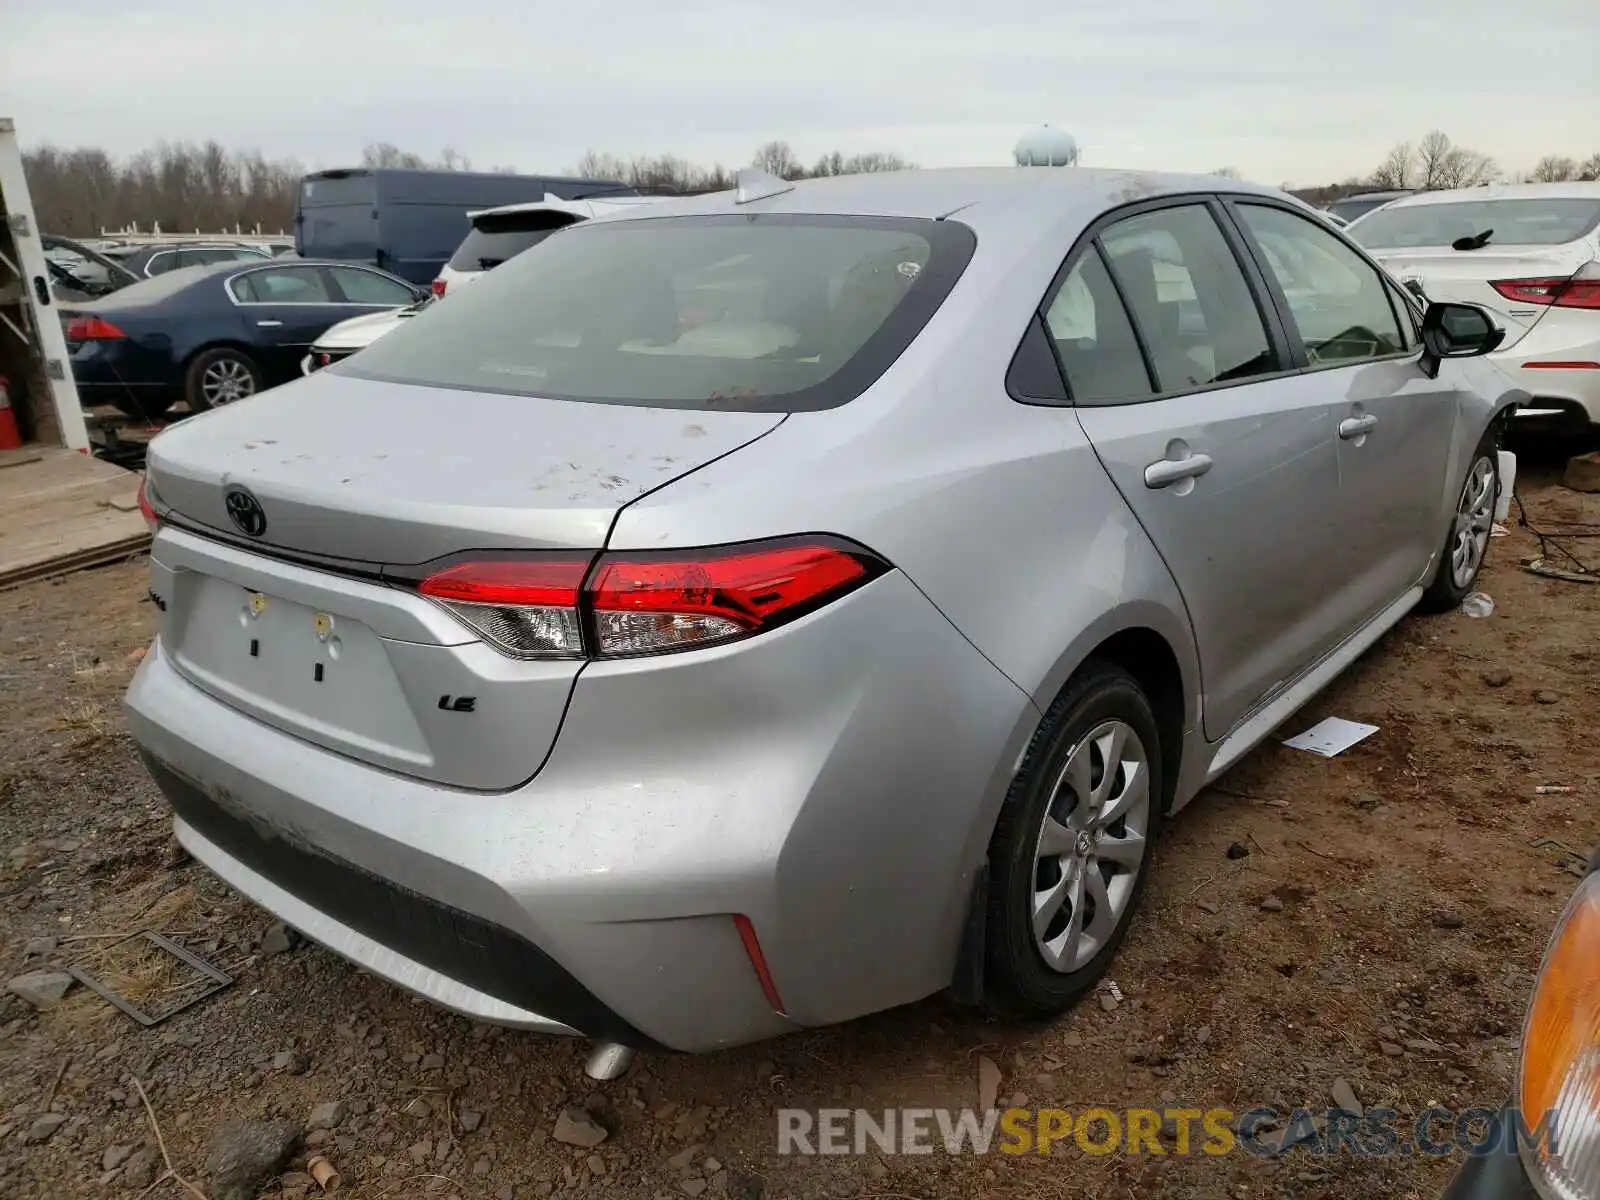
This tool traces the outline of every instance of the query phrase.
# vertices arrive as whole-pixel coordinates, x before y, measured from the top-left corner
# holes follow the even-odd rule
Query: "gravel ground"
[[[1167,827],[1143,913],[1111,972],[1117,984],[1048,1026],[1002,1027],[942,999],[712,1057],[645,1056],[621,1082],[595,1085],[582,1075],[582,1045],[482,1027],[431,1008],[315,947],[299,945],[174,847],[163,805],[124,732],[117,700],[154,629],[141,560],[31,586],[0,596],[0,847],[0,968],[5,978],[77,964],[155,1011],[194,995],[190,977],[120,936],[154,928],[234,973],[235,984],[147,1030],[79,985],[43,1011],[16,995],[0,997],[0,1195],[12,1198],[319,1195],[307,1160],[325,1157],[351,1197],[869,1197],[908,1200],[960,1197],[1435,1197],[1458,1159],[1418,1157],[1084,1154],[1068,1143],[1049,1155],[778,1155],[776,1108],[976,1106],[981,1083],[1021,1107],[1328,1107],[1339,1079],[1364,1103],[1415,1113],[1430,1104],[1498,1106],[1510,1087],[1523,1004],[1552,920],[1576,882],[1569,864],[1600,838],[1600,772],[1591,740],[1600,712],[1592,668],[1600,588],[1543,580],[1518,569],[1535,542],[1520,529],[1495,543],[1483,586],[1498,602],[1492,618],[1409,618],[1283,731],[1286,736],[1329,714],[1375,723],[1381,732],[1332,761],[1273,745],[1261,747]],[[1520,487],[1534,522],[1600,520],[1600,497],[1578,497],[1537,473]],[[196,1190],[168,1177],[152,1114],[173,1166]],[[1572,795],[1535,795],[1540,784],[1569,784]]]

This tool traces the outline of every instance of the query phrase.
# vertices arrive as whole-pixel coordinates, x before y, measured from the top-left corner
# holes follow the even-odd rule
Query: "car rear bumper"
[[[969,898],[1001,795],[1037,715],[1025,695],[976,652],[902,575],[892,573],[818,613],[748,642],[680,655],[588,665],[578,680],[551,757],[532,781],[507,793],[457,790],[372,767],[272,729],[217,700],[175,672],[158,639],[127,693],[130,727],[176,813],[176,833],[197,859],[263,907],[371,972],[468,1016],[502,1024],[697,1052],[764,1038],[801,1026],[841,1020],[923,997],[950,982]],[[750,918],[783,1010],[768,1001],[733,916]]]
[[[1487,361],[1531,397],[1518,414],[1515,427],[1552,432],[1582,432],[1591,424],[1600,423],[1600,340],[1571,345],[1554,341],[1538,327],[1510,351],[1488,356]],[[1600,327],[1600,314],[1595,314],[1594,324]]]

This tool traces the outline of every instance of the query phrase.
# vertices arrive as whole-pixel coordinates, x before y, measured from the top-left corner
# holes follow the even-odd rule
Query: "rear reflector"
[[[125,339],[127,335],[115,325],[97,316],[80,316],[69,319],[65,328],[65,337],[67,341],[78,342]]]
[[[1523,369],[1558,370],[1600,370],[1600,362],[1581,360],[1575,361],[1540,361],[1522,363]]]
[[[766,962],[752,923],[747,916],[740,914],[733,918],[742,943],[767,1000],[774,1012],[785,1016],[785,1009]]]
[[[706,550],[602,554],[596,563],[566,555],[508,554],[492,558],[462,556],[426,573],[416,582],[419,592],[441,604],[496,648],[518,657],[624,657],[696,648],[756,634],[803,616],[885,572],[888,565],[861,548],[834,538],[804,537]]]

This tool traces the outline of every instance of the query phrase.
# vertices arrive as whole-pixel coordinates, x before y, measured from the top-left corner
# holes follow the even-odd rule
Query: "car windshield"
[[[935,311],[969,259],[976,239],[964,225],[926,220],[741,214],[583,223],[551,237],[416,321],[377,342],[340,372],[390,381],[567,399],[668,407],[777,411],[829,407],[854,397],[893,361]]]
[[[1600,198],[1549,197],[1411,204],[1388,208],[1352,225],[1347,232],[1357,242],[1368,249],[1388,249],[1449,246],[1461,238],[1473,238],[1492,230],[1489,245],[1554,245],[1573,241],[1589,233],[1600,221]]]

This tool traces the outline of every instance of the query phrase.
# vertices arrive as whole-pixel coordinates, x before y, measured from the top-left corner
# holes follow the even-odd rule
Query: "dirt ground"
[[[1459,1158],[1082,1154],[1068,1144],[1050,1155],[779,1156],[776,1108],[976,1106],[980,1061],[1000,1067],[1000,1096],[1030,1107],[1329,1107],[1334,1080],[1346,1079],[1360,1100],[1413,1114],[1429,1105],[1498,1107],[1511,1083],[1523,1006],[1552,920],[1576,882],[1571,864],[1600,839],[1597,644],[1600,587],[1541,579],[1518,568],[1537,548],[1525,529],[1494,542],[1482,586],[1497,602],[1492,617],[1410,617],[1280,733],[1285,737],[1330,714],[1380,725],[1378,734],[1331,761],[1268,743],[1167,826],[1144,909],[1112,970],[1122,1000],[1103,992],[1047,1027],[1005,1028],[938,998],[853,1023],[708,1057],[643,1056],[624,1080],[596,1085],[583,1077],[581,1044],[490,1029],[435,1010],[311,945],[270,954],[269,919],[174,850],[166,811],[124,731],[118,699],[154,629],[142,559],[0,595],[0,975],[76,963],[154,1010],[193,995],[193,982],[117,938],[145,928],[167,933],[235,975],[233,986],[146,1030],[79,985],[47,1012],[8,994],[0,999],[0,1196],[45,1198],[195,1195],[168,1178],[138,1088],[144,1088],[173,1166],[207,1195],[206,1151],[216,1133],[236,1121],[281,1118],[303,1129],[317,1104],[339,1102],[335,1129],[305,1135],[269,1197],[304,1196],[306,1156],[320,1152],[340,1169],[348,1197],[854,1197],[901,1200],[965,1197],[1435,1197]],[[1600,497],[1579,497],[1525,466],[1520,491],[1534,524],[1600,520]],[[585,1105],[610,1135],[592,1151],[557,1143],[552,1129],[566,1104]],[[53,952],[24,962],[28,942],[56,938]],[[49,1136],[34,1138],[47,1110],[66,1118]],[[1568,795],[1536,795],[1547,784],[1572,786]]]

